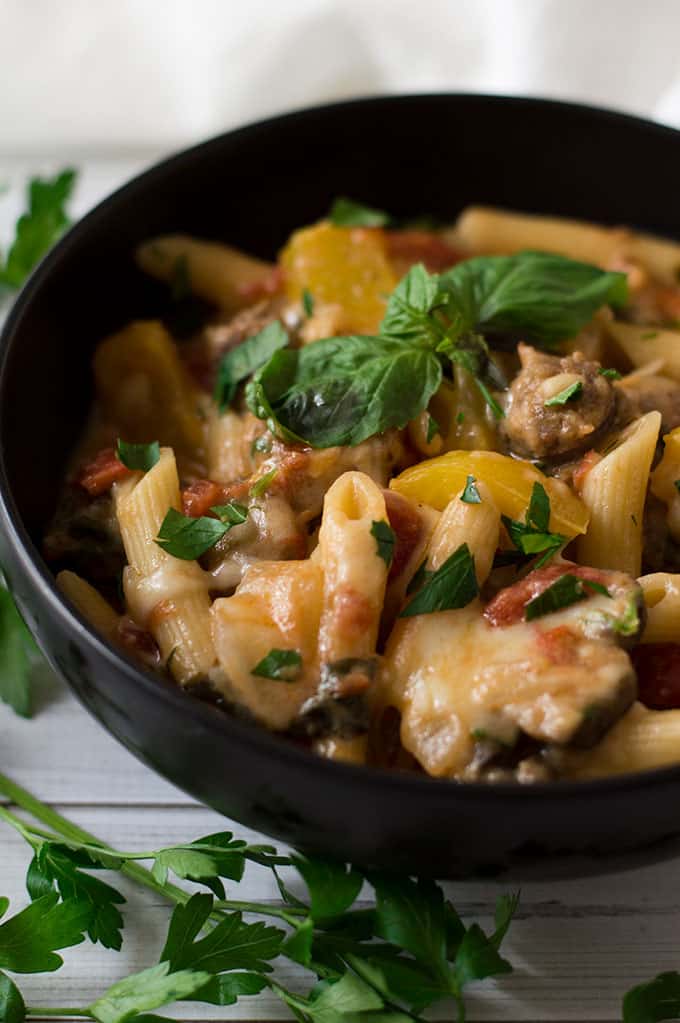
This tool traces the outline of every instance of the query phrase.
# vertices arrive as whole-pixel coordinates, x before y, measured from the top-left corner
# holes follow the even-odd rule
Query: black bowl
[[[97,339],[135,317],[159,315],[166,293],[136,270],[130,255],[136,243],[157,233],[180,231],[221,239],[271,258],[292,230],[323,215],[335,195],[348,195],[404,216],[427,212],[450,220],[468,202],[484,203],[627,224],[680,239],[680,132],[612,112],[556,102],[458,95],[372,98],[311,109],[242,128],[178,155],[132,181],[77,224],[44,261],[21,293],[4,328],[0,357],[0,556],[18,604],[45,654],[93,714],[138,757],[191,794],[230,817],[306,849],[368,865],[446,877],[472,869],[508,867],[516,874],[530,860],[551,875],[609,866],[608,854],[646,845],[680,831],[680,767],[600,781],[527,787],[462,785],[326,762],[195,700],[143,670],[101,639],[61,596],[39,552],[41,534],[53,510],[66,459],[84,423],[92,393],[89,362]],[[646,853],[650,857],[664,855],[665,842]],[[606,859],[572,859],[575,852]]]

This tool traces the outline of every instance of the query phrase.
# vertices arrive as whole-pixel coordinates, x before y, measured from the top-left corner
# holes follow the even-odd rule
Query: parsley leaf
[[[501,957],[493,941],[488,938],[477,924],[473,923],[466,931],[458,949],[454,963],[454,972],[457,984],[459,989],[469,982],[504,973],[512,972],[512,968],[509,962]]]
[[[279,955],[285,932],[262,922],[244,923],[239,912],[226,914],[203,938],[199,937],[211,914],[213,905],[212,895],[196,894],[191,897],[186,904],[177,906],[173,913],[165,946],[161,955],[161,961],[168,961],[173,970],[192,969],[205,970],[212,974],[233,970],[252,970],[262,973],[271,972],[272,968],[269,961]]]
[[[314,298],[310,291],[305,287],[302,292],[302,302],[303,310],[307,318],[311,318],[314,311]]]
[[[274,467],[266,473],[259,477],[251,487],[249,492],[250,496],[259,499],[267,492],[270,484],[277,474],[278,468]]]
[[[160,527],[158,536],[155,541],[162,549],[173,556],[183,560],[193,560],[199,557],[218,542],[234,524],[209,517],[203,516],[195,518],[186,516],[170,507]]]
[[[525,618],[527,622],[572,605],[587,598],[584,582],[579,577],[566,573],[556,580],[541,593],[531,600],[525,606]]]
[[[676,1020],[680,1015],[680,973],[672,970],[660,974],[651,981],[640,984],[628,991],[623,1000],[623,1023],[657,1023],[664,1020]]]
[[[0,968],[19,973],[51,972],[58,969],[63,963],[62,957],[56,954],[56,950],[80,944],[84,939],[83,933],[89,922],[89,907],[77,901],[59,902],[59,897],[56,892],[45,895],[33,902],[23,910],[0,925]]]
[[[333,917],[345,912],[354,902],[358,896],[362,886],[363,880],[360,874],[351,868],[347,868],[345,864],[295,853],[291,858],[292,863],[307,885],[310,897],[310,912],[314,919]]]
[[[167,961],[127,977],[115,983],[98,999],[89,1006],[89,1011],[98,1023],[122,1023],[148,1011],[176,1001],[188,998],[211,980],[210,974],[206,972],[189,970],[170,972],[171,968]]]
[[[24,717],[31,717],[32,706],[30,685],[31,655],[37,649],[31,635],[20,616],[10,593],[0,583],[0,699],[10,705],[16,713]]]
[[[467,476],[466,484],[460,499],[462,502],[472,504],[481,504],[481,497],[477,488],[475,478],[471,475]]]
[[[576,334],[603,304],[621,306],[627,302],[627,279],[624,273],[604,271],[597,267],[550,253],[523,251],[511,256],[482,256],[460,262],[440,276],[440,288],[448,297],[449,306],[460,319],[464,329],[478,331],[486,336],[498,334],[520,334],[525,340],[547,347]]]
[[[583,385],[581,381],[574,381],[574,382],[544,402],[544,407],[552,407],[564,405],[580,396],[583,390]]]
[[[502,516],[503,523],[513,544],[521,554],[529,558],[541,553],[543,557],[538,560],[534,567],[539,568],[549,560],[567,541],[567,537],[549,531],[550,517],[550,500],[543,485],[537,482],[533,486],[529,507],[523,524],[506,516]],[[501,552],[509,555],[513,552]]]
[[[370,533],[376,541],[378,555],[385,563],[389,569],[393,559],[396,540],[395,532],[387,522],[382,520],[372,522]]]
[[[223,523],[231,526],[241,524],[246,521],[248,514],[248,508],[232,499],[228,504],[212,506],[210,509],[218,518]]]
[[[273,648],[251,671],[253,675],[273,680],[292,682],[298,678],[302,665],[302,658],[299,652],[295,650]]]
[[[224,1006],[235,1004],[239,997],[256,995],[268,986],[266,978],[255,972],[243,972],[240,971],[220,974],[213,977],[206,986],[201,988],[193,996],[193,1000]]]
[[[436,419],[429,413],[427,419],[426,442],[430,445],[435,436],[441,433],[440,427]]]
[[[546,491],[542,484],[535,482],[533,486],[529,505],[526,517],[526,522],[528,526],[540,532],[548,532],[550,519],[550,500]]]
[[[441,981],[446,990],[449,983],[450,972],[447,957],[447,929],[443,895],[440,887],[430,880],[422,879],[416,881],[406,878],[369,873],[368,879],[375,891],[376,901],[376,935],[409,952]]]
[[[465,542],[451,554],[438,569],[431,574],[422,587],[400,613],[400,618],[464,607],[478,595],[478,586],[475,573],[474,558]]]
[[[617,380],[622,378],[622,374],[617,370],[613,368],[608,368],[600,367],[597,372],[599,376],[600,375],[608,379]]]
[[[0,972],[0,1019],[1,1023],[23,1023],[26,1013],[26,1007],[22,996],[19,990],[9,977]]]
[[[256,417],[266,420],[270,430],[285,440],[302,441],[318,448],[357,444],[392,427],[402,428],[425,408],[442,380],[442,367],[435,352],[399,337],[356,335],[323,339],[297,349],[287,348],[277,352],[254,376],[246,388],[246,402]]]
[[[12,288],[20,287],[31,271],[57,240],[70,223],[64,207],[70,197],[76,178],[76,171],[68,168],[51,179],[34,178],[30,180],[28,190],[28,209],[17,221],[14,240],[10,248],[4,265],[0,262],[0,284]]]
[[[116,451],[118,459],[130,470],[148,471],[160,460],[160,444],[156,441],[146,444],[127,443],[118,438]]]
[[[219,365],[214,392],[214,399],[221,413],[230,405],[235,396],[238,384],[266,363],[275,352],[286,347],[289,342],[288,334],[278,320],[268,325],[262,330],[226,352]]]
[[[338,197],[333,202],[327,219],[336,226],[349,227],[382,227],[388,225],[391,220],[390,215],[383,211],[368,206],[346,197]]]
[[[54,842],[43,842],[37,850],[28,870],[27,887],[32,900],[40,898],[56,886],[63,901],[76,903],[85,907],[88,913],[87,930],[92,943],[100,942],[104,947],[120,950],[122,942],[123,919],[117,907],[126,901],[119,891],[97,878],[83,872],[80,867],[95,868],[99,866],[86,853],[78,852]]]

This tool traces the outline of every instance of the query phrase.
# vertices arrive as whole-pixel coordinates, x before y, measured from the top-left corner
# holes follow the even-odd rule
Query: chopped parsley
[[[249,492],[251,497],[258,498],[263,497],[277,473],[277,468],[273,468],[259,478],[251,487]]]
[[[245,515],[241,517],[242,512],[248,511],[242,506],[232,502],[228,505],[215,507],[222,513],[220,519],[206,516],[196,517],[185,516],[173,508],[169,509],[161,525],[155,542],[164,550],[173,556],[183,560],[193,560],[199,557],[212,547],[235,525],[244,521]]]
[[[562,406],[571,401],[579,397],[582,393],[583,389],[583,385],[581,381],[574,381],[574,382],[552,397],[544,402],[544,407]]]
[[[600,367],[597,372],[598,374],[608,379],[614,380],[618,380],[622,378],[622,375],[617,369]]]
[[[481,497],[477,488],[475,478],[468,474],[465,487],[461,495],[460,500],[465,503],[472,504],[481,504]]]
[[[302,666],[302,658],[299,651],[273,648],[252,670],[253,675],[273,680],[287,682],[294,682],[299,676]]]
[[[527,622],[565,608],[587,598],[589,590],[611,596],[606,588],[601,584],[588,580],[584,580],[567,572],[556,580],[541,593],[526,604],[525,609],[525,618]]]
[[[301,299],[304,312],[307,318],[311,318],[314,311],[314,298],[310,291],[306,288],[303,289]]]
[[[387,522],[382,520],[372,522],[370,531],[376,542],[378,555],[385,563],[389,569],[393,559],[396,540],[395,532]]]
[[[511,541],[519,554],[529,558],[542,554],[534,567],[538,568],[545,564],[569,539],[561,534],[550,532],[550,501],[547,493],[542,484],[537,482],[533,485],[530,503],[523,523],[502,515],[502,520]],[[515,557],[504,559],[506,563],[516,563],[522,559]],[[503,552],[509,554],[514,552]]]
[[[249,337],[240,344],[226,352],[219,365],[213,397],[221,413],[232,403],[236,393],[238,384],[249,377],[269,360],[278,351],[286,347],[289,341],[288,335],[281,323],[277,320],[269,324],[258,333]]]
[[[437,420],[430,414],[428,414],[426,434],[426,441],[429,445],[436,435],[441,433]]]
[[[128,469],[138,471],[149,471],[160,460],[160,449],[159,442],[155,441],[147,444],[128,443],[118,438],[116,448],[116,453],[118,458]]]
[[[426,576],[422,587],[400,613],[400,617],[410,617],[423,614],[465,607],[476,597],[479,591],[475,571],[474,558],[467,544],[463,543],[444,562],[437,570]]]

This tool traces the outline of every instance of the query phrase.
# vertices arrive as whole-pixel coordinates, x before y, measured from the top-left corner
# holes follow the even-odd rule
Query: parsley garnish
[[[249,492],[250,496],[258,499],[266,493],[270,485],[277,473],[277,468],[275,467],[270,470],[257,479],[251,487]]]
[[[428,414],[426,436],[426,441],[429,445],[434,437],[441,432],[437,420],[430,414]]]
[[[69,225],[65,207],[71,195],[76,177],[76,171],[68,168],[51,179],[31,178],[28,188],[28,210],[17,220],[14,240],[10,247],[4,265],[0,256],[0,287],[16,288],[21,286],[33,268],[54,244]]]
[[[185,516],[172,508],[169,509],[161,525],[155,542],[164,550],[173,556],[183,560],[193,560],[199,557],[212,547],[235,525],[245,520],[241,515],[244,507],[232,501],[231,505],[217,506],[222,514],[220,518],[215,518],[204,516],[194,518]]]
[[[597,372],[599,376],[600,375],[608,379],[617,380],[622,378],[622,374],[617,370],[613,368],[608,368],[600,367]]]
[[[235,501],[230,501],[228,504],[212,506],[209,510],[214,513],[222,523],[232,526],[242,524],[246,519],[248,515],[248,507]]]
[[[477,504],[481,504],[481,497],[477,488],[475,478],[468,474],[466,484],[460,499],[463,503]]]
[[[376,542],[378,556],[384,561],[388,568],[392,563],[396,538],[394,531],[388,523],[382,520],[372,522],[370,531]]]
[[[525,607],[525,618],[527,622],[570,606],[588,597],[588,589],[609,596],[608,590],[601,584],[588,580],[584,580],[567,572],[556,580],[540,594],[527,603]]]
[[[310,291],[305,287],[302,292],[302,304],[304,312],[307,318],[311,318],[314,311],[314,298]]]
[[[463,411],[459,411],[456,416],[456,422],[459,426],[460,425],[464,422],[465,418],[465,414]]]
[[[274,648],[252,669],[252,674],[259,677],[287,682],[294,682],[298,677],[302,667],[302,658],[299,652],[295,650],[278,649]]]
[[[550,515],[550,501],[547,493],[542,484],[535,482],[533,487],[529,506],[523,523],[511,519],[507,516],[502,516],[503,523],[514,546],[520,554],[529,558],[539,554],[543,555],[533,567],[538,568],[545,564],[567,541],[567,537],[549,531]],[[517,558],[506,558],[506,562],[517,562]],[[501,552],[509,555],[514,552]]]
[[[22,619],[10,594],[0,583],[0,699],[11,706],[16,713],[24,717],[30,717],[32,709],[30,678],[32,663],[32,656],[37,650],[33,639]]]
[[[271,451],[272,443],[271,437],[267,432],[256,437],[251,446],[251,454],[258,453],[268,453]]]
[[[658,336],[658,332],[651,330],[640,336],[642,340],[653,339]]]
[[[562,338],[574,335],[602,303],[620,304],[626,300],[626,277],[551,254],[526,252],[510,257],[480,257],[462,262],[441,275],[429,274],[421,264],[412,267],[391,295],[378,335],[326,338],[297,349],[281,348],[255,374],[245,390],[250,410],[284,440],[303,442],[317,448],[357,444],[392,427],[401,428],[423,411],[440,384],[447,361],[457,363],[470,372],[496,418],[502,418],[505,413],[490,391],[500,383],[489,358],[486,336],[517,333],[549,348]]]
[[[623,1023],[656,1023],[663,1020],[677,1020],[680,1016],[680,974],[675,971],[669,971],[660,974],[652,980],[638,985],[628,991],[623,1000]]]
[[[334,200],[328,215],[330,222],[336,226],[349,227],[385,227],[392,221],[390,215],[381,210],[370,207],[345,197],[339,197]]]
[[[127,443],[119,438],[117,442],[116,451],[118,459],[130,470],[148,471],[160,460],[160,447],[157,441],[146,444]]]
[[[59,901],[59,894],[48,891],[23,910],[0,924],[0,968],[19,973],[52,972],[64,963],[56,951],[79,944],[83,941],[88,918],[88,907],[75,900]]]
[[[544,402],[544,407],[551,407],[564,405],[580,396],[583,390],[583,385],[581,381],[575,381],[558,393]]]
[[[279,350],[288,346],[289,338],[281,323],[277,320],[229,351],[223,356],[219,365],[213,396],[220,412],[224,411],[234,399],[238,384],[262,366]]]
[[[474,558],[469,549],[468,545],[464,543],[444,561],[442,565],[427,578],[422,587],[400,613],[400,618],[464,607],[478,595],[478,586],[475,573]]]

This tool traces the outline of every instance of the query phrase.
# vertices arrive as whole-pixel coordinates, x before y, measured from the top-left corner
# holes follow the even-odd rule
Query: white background
[[[17,155],[170,150],[263,115],[334,98],[373,93],[461,89],[568,97],[626,109],[680,125],[680,2],[674,0],[525,0],[0,0],[0,154]]]

